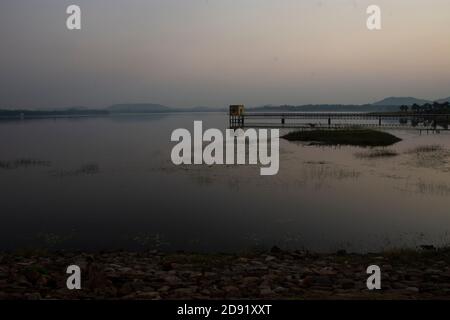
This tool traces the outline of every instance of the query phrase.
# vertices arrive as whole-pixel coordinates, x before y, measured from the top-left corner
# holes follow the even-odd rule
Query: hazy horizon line
[[[412,96],[391,96],[378,99],[372,102],[358,103],[309,103],[297,104],[285,103],[275,104],[271,103],[254,105],[255,104],[247,104],[239,102],[230,102],[229,104],[221,106],[214,106],[201,104],[189,106],[176,106],[168,104],[155,102],[121,102],[100,106],[78,105],[56,106],[17,107],[13,107],[1,106],[0,109],[5,110],[55,110],[77,108],[84,108],[94,110],[98,110],[110,108],[110,107],[120,105],[157,105],[174,109],[189,109],[202,108],[219,109],[226,108],[230,105],[235,104],[240,104],[248,106],[249,108],[253,108],[269,106],[315,106],[332,105],[337,106],[341,105],[350,106],[355,106],[372,105],[387,99],[414,99],[432,102],[436,102],[440,100],[446,100],[450,98],[450,94],[448,97],[443,97],[435,99],[419,98]]]

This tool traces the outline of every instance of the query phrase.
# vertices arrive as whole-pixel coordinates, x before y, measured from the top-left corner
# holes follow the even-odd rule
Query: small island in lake
[[[365,129],[351,129],[325,130],[320,129],[316,130],[300,130],[291,132],[283,136],[283,138],[289,141],[308,141],[314,144],[327,145],[340,145],[361,146],[365,147],[388,146],[401,141],[401,139],[389,133],[375,130]]]

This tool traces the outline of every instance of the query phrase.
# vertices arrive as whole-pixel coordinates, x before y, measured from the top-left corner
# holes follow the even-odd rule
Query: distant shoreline
[[[226,113],[222,110],[214,111],[193,111],[173,110],[169,111],[147,112],[112,112],[100,110],[95,110],[94,112],[90,112],[86,113],[82,112],[78,113],[61,111],[61,112],[36,111],[24,112],[2,112],[5,110],[0,110],[0,121],[5,120],[20,120],[43,119],[53,119],[76,118],[84,118],[103,117],[118,116],[141,115],[147,115],[170,114],[174,114],[193,113],[197,114],[204,113]]]
[[[157,104],[118,104],[103,108],[91,109],[84,107],[75,107],[63,109],[44,110],[16,109],[0,109],[0,120],[40,119],[57,118],[98,117],[132,115],[169,114],[192,113],[228,113],[228,108],[197,107],[191,108],[175,108]],[[441,104],[428,104],[421,106],[414,104],[413,106],[393,104],[387,105],[378,103],[374,104],[352,105],[329,104],[292,106],[290,105],[272,106],[250,107],[246,108],[246,112],[257,113],[286,112],[311,113],[321,113],[325,112],[338,113],[406,114],[413,113],[421,113],[428,114],[432,113],[449,114],[449,102]]]
[[[48,108],[44,109],[28,109],[24,108],[12,109],[5,106],[0,108],[0,120],[4,120],[30,118],[34,119],[60,117],[81,117],[104,116],[118,114],[142,114],[165,113],[213,113],[228,112],[228,107],[216,107],[202,106],[182,108],[178,107],[174,107],[153,103],[123,103],[121,104],[116,104],[103,108],[91,108],[83,106],[74,106],[60,109],[56,108],[52,109]],[[247,107],[247,111],[254,112],[360,112],[364,113],[373,112],[398,112],[402,106],[418,106],[433,102],[431,101],[409,97],[389,97],[374,103],[358,104],[317,104],[295,105],[270,105]],[[450,102],[450,98],[437,100],[437,102],[446,103]]]

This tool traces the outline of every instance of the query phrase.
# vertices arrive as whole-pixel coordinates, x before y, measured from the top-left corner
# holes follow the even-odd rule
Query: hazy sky
[[[163,0],[0,0],[0,107],[64,107],[78,105],[100,107],[115,103],[150,102],[182,107],[204,105],[220,107],[242,102],[246,105],[328,103],[367,103],[389,96],[413,96],[432,99],[450,96],[450,0],[444,0]],[[374,32],[366,29],[366,7],[371,4],[380,4],[383,16],[383,30]],[[81,5],[82,13],[82,31],[66,30],[66,7],[71,4]]]

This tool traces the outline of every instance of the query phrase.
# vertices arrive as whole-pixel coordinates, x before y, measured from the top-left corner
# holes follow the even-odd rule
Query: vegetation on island
[[[402,140],[401,139],[389,133],[385,132],[367,129],[341,129],[337,130],[303,130],[290,132],[282,137],[289,141],[298,141],[311,142],[312,144],[327,145],[344,145],[368,147],[385,146],[392,145]]]

